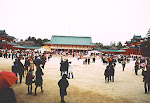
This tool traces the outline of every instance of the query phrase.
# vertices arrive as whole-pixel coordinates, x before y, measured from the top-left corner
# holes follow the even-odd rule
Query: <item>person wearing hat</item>
[[[58,85],[60,89],[60,91],[61,103],[65,103],[64,98],[64,96],[68,95],[67,94],[67,88],[69,85],[69,83],[67,79],[66,80],[67,76],[65,73],[62,77],[63,78],[59,80]]]

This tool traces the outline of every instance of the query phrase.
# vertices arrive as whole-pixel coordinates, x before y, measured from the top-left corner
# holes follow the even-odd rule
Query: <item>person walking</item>
[[[61,103],[65,103],[64,96],[68,95],[67,94],[67,88],[69,85],[69,83],[67,79],[66,80],[67,76],[65,73],[62,77],[63,78],[59,80],[58,85],[60,89],[60,91]]]
[[[123,72],[126,64],[126,63],[125,59],[124,58],[122,62]]]

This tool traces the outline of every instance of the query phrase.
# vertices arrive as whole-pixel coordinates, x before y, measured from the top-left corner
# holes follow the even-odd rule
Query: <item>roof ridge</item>
[[[89,36],[71,36],[59,35],[52,35],[53,38],[53,36],[64,37],[83,37],[86,38],[84,37],[92,38]]]

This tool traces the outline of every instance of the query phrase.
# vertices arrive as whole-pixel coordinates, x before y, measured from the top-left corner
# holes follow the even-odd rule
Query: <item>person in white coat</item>
[[[74,78],[73,73],[73,67],[71,63],[72,62],[69,62],[68,75],[68,79],[70,79],[70,73],[72,76],[72,78]]]

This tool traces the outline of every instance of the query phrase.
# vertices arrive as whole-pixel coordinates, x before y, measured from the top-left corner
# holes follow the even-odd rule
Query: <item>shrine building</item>
[[[17,44],[13,43],[13,42],[15,38],[13,36],[9,36],[5,31],[6,30],[0,30],[0,49],[9,49],[7,50],[12,49],[13,49],[13,46],[17,46]]]
[[[92,47],[96,47],[97,45],[93,43],[92,44],[92,40],[91,37],[87,37],[75,36],[60,36],[54,35],[52,36],[50,41],[44,43],[44,45],[50,46],[49,47],[53,50],[51,51],[62,52],[67,52],[72,54],[73,53],[81,53],[85,54],[89,52],[87,51],[90,51],[94,48]]]
[[[140,36],[142,35],[138,36],[134,35],[132,39],[130,40],[132,41],[126,41],[125,43],[126,47],[124,48],[122,48],[122,50],[126,50],[125,54],[128,55],[132,54],[135,55],[141,55],[142,54],[141,51],[142,51],[141,44],[144,39]]]
[[[6,30],[0,30],[0,49],[7,50],[11,50],[9,49],[14,50],[15,50],[19,49],[24,50],[30,49],[31,50],[39,49],[41,47],[33,46],[22,46],[18,44],[14,43],[14,41],[15,37],[11,36],[8,35],[5,31]]]

